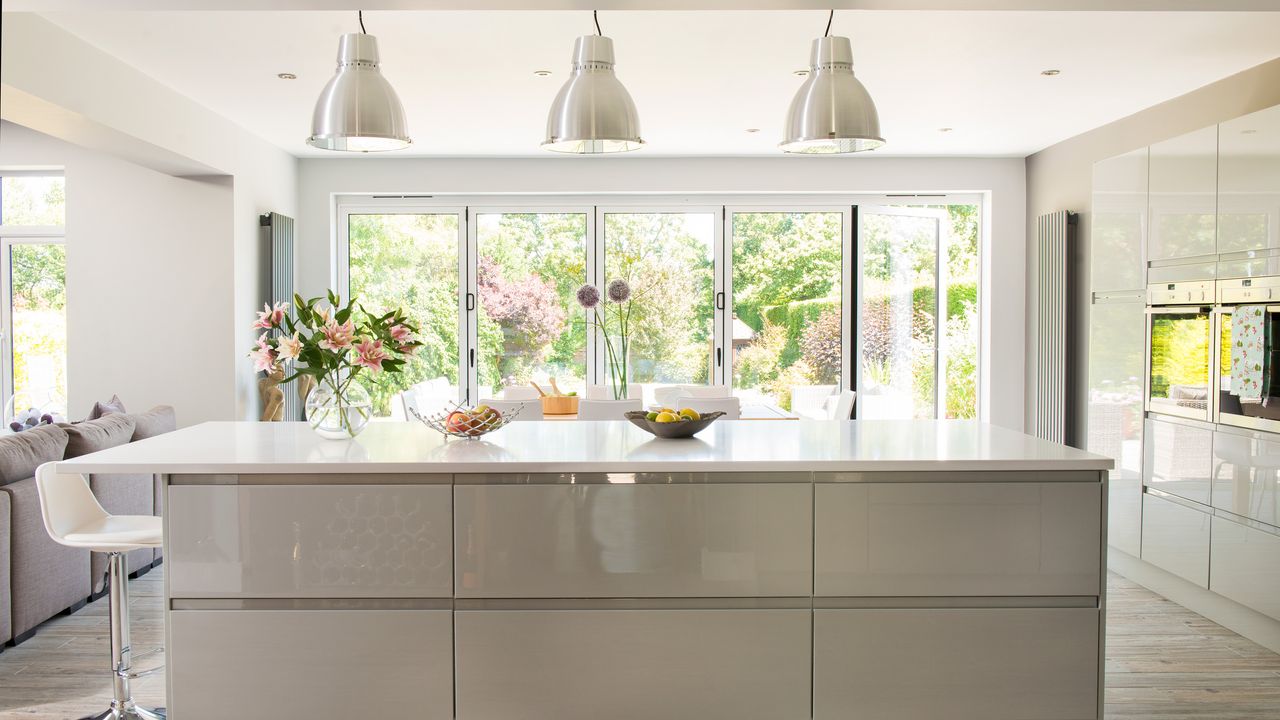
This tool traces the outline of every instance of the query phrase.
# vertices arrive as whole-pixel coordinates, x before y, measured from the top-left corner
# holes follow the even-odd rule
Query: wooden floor
[[[1115,574],[1109,577],[1106,718],[1158,720],[1244,720],[1280,718],[1280,656],[1265,649]],[[15,718],[76,718],[108,707],[111,681],[104,671],[107,660],[107,616],[105,598],[72,615],[47,622],[32,639],[0,654],[0,720]],[[134,649],[137,653],[156,646],[163,638],[161,571],[157,570],[131,583]],[[164,705],[164,680],[159,674],[135,682],[135,698],[144,705]]]

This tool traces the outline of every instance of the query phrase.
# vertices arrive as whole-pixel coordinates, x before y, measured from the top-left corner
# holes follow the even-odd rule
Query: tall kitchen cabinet
[[[1137,557],[1141,540],[1143,403],[1145,334],[1145,250],[1147,238],[1149,151],[1145,148],[1097,163],[1093,170],[1090,284],[1087,450],[1114,458],[1116,464],[1109,477],[1109,544]]]

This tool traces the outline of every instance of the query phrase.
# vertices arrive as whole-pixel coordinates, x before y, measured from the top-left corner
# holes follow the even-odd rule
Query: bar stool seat
[[[113,698],[110,709],[84,720],[165,720],[166,711],[138,706],[131,697],[130,681],[161,669],[155,668],[140,672],[132,671],[132,656],[129,639],[128,582],[125,553],[137,549],[162,547],[162,518],[150,516],[114,516],[107,513],[98,502],[85,478],[77,474],[61,474],[56,472],[54,463],[46,463],[36,470],[36,481],[44,525],[51,538],[60,544],[108,554],[111,660],[111,673],[113,677]]]

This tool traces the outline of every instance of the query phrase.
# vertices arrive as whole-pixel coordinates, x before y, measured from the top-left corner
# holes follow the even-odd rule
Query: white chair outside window
[[[680,395],[675,398],[675,403],[670,406],[677,411],[686,408],[690,408],[702,414],[718,411],[725,413],[724,420],[736,420],[741,418],[741,400],[736,397],[700,397],[685,395]]]
[[[540,396],[537,390],[530,386],[520,385],[504,387],[501,393],[501,399],[505,401],[514,401],[537,400]]]
[[[834,401],[831,406],[830,419],[845,420],[852,419],[856,397],[856,392],[849,390],[843,390],[838,396],[834,396]]]
[[[614,396],[613,387],[606,385],[588,385],[585,390],[585,399],[594,400],[615,400]],[[636,400],[642,399],[645,385],[637,383],[628,383],[627,399]]]
[[[681,384],[654,389],[654,396],[656,404],[665,407],[674,407],[675,400],[681,395],[702,398],[725,398],[731,395],[730,388],[726,386]]]
[[[625,420],[625,413],[631,411],[637,411],[642,409],[642,399],[636,398],[623,400],[605,400],[583,399],[579,402],[578,420],[592,421],[613,420]]]

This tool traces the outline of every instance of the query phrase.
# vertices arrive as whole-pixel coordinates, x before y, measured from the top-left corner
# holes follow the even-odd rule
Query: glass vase
[[[372,400],[367,390],[358,383],[347,382],[339,392],[330,382],[322,381],[308,394],[305,405],[307,423],[322,437],[328,439],[342,440],[354,438],[366,427],[372,414]]]

